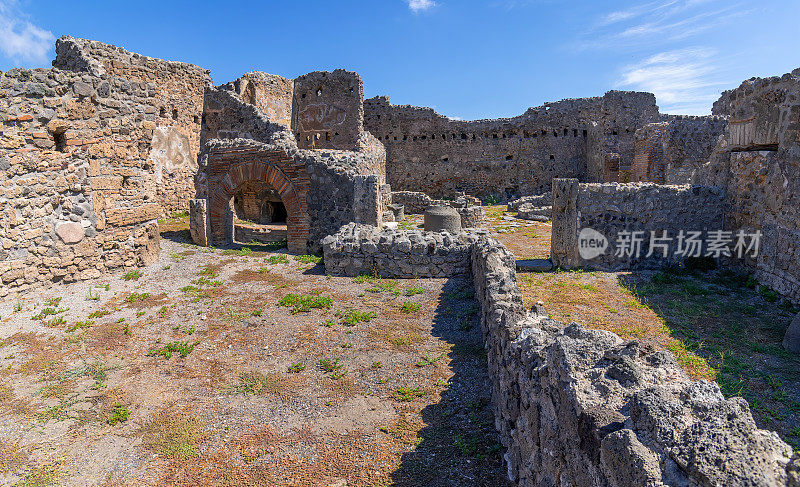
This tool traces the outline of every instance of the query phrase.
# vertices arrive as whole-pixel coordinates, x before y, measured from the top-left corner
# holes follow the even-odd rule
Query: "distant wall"
[[[376,97],[365,101],[365,128],[383,142],[387,151],[387,179],[395,191],[420,191],[435,197],[451,197],[458,191],[483,197],[493,195],[505,200],[528,194],[538,194],[549,190],[553,177],[597,178],[596,171],[587,167],[592,156],[601,157],[608,151],[621,153],[629,165],[633,158],[633,134],[641,125],[658,120],[658,111],[653,94],[629,92],[610,92],[602,97],[565,100],[530,109],[523,115],[507,119],[468,121],[452,120],[428,108],[392,105],[387,97]],[[595,130],[594,141],[590,145],[589,130]]]
[[[352,150],[356,148],[358,139],[363,129],[363,88],[360,76],[356,73],[339,69],[332,72],[312,72],[294,79],[294,95],[292,119],[292,126],[299,148],[310,149],[329,149]]]
[[[134,106],[128,107],[130,117],[138,122],[151,115],[156,126],[147,157],[153,166],[157,185],[157,196],[165,214],[189,210],[188,201],[195,196],[194,176],[197,171],[197,157],[200,151],[200,133],[204,92],[211,82],[209,71],[194,65],[153,58],[130,52],[120,47],[89,40],[63,37],[56,42],[56,58],[52,65],[60,69],[87,73],[93,77],[110,76],[126,79],[127,83],[120,84],[121,93],[135,93],[144,89],[149,95],[148,105],[140,107]],[[125,136],[126,127],[122,124],[119,128],[120,136]],[[103,106],[104,110],[121,108],[111,105]]]

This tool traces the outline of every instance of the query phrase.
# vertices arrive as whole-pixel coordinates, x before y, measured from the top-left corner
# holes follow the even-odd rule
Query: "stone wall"
[[[610,92],[602,97],[565,100],[530,109],[520,116],[506,119],[469,121],[457,121],[438,114],[430,108],[391,105],[387,97],[377,97],[364,101],[365,128],[383,142],[387,151],[387,180],[396,191],[420,191],[437,198],[452,197],[459,191],[481,197],[492,195],[505,201],[523,195],[540,193],[549,190],[553,177],[587,178],[589,158],[607,152],[618,152],[629,166],[633,158],[633,138],[635,130],[645,124],[659,120],[658,110],[652,93]],[[589,129],[596,131],[593,145],[589,144]]]
[[[649,124],[636,131],[634,162],[632,168],[632,182],[652,182],[660,184],[685,184],[691,181],[694,174],[701,166],[708,162],[720,136],[727,126],[727,118],[714,116],[703,117],[681,116],[664,116],[665,121]]]
[[[453,235],[446,232],[437,233],[431,232],[382,229],[374,226],[352,223],[342,227],[338,232],[323,239],[322,244],[326,272],[331,275],[356,276],[360,274],[375,275],[386,278],[443,277],[469,273],[471,247],[482,232],[472,232]]]
[[[481,306],[481,323],[488,359],[496,426],[501,436],[510,479],[520,486],[548,487],[557,485],[615,487],[668,485],[673,486],[797,486],[800,479],[800,459],[776,433],[757,429],[746,400],[739,398],[725,399],[715,383],[688,379],[672,354],[665,351],[649,353],[635,341],[624,341],[612,332],[588,330],[574,323],[568,325],[549,319],[541,305],[528,312],[523,308],[522,297],[516,281],[514,256],[495,240],[484,237],[472,247],[471,269],[477,298]]]
[[[0,121],[2,125],[0,148],[0,212],[3,216],[0,226],[0,281],[0,297],[33,286],[52,282],[99,278],[104,272],[147,264],[157,256],[159,235],[156,221],[164,212],[164,208],[180,209],[162,197],[167,187],[179,194],[184,194],[164,176],[171,159],[156,157],[176,133],[158,114],[163,102],[154,82],[135,81],[96,69],[92,72],[55,69],[13,70],[0,74]],[[74,56],[75,63],[67,63],[64,51],[82,53],[72,40],[61,38],[58,45],[59,65],[80,68],[76,60],[89,58]]]
[[[103,108],[119,110],[140,123],[146,118],[148,123],[154,123],[155,127],[148,142],[149,153],[137,156],[147,158],[155,176],[157,197],[165,214],[188,210],[188,201],[195,197],[194,176],[197,171],[197,158],[200,151],[200,133],[204,92],[211,82],[209,71],[194,65],[153,58],[130,52],[123,48],[94,41],[64,36],[56,42],[56,58],[53,63],[54,68],[86,73],[97,79],[107,76],[125,80],[116,91],[126,95],[145,91],[148,96],[147,103],[140,106],[121,107],[112,105]],[[119,126],[120,135],[125,136],[129,127]]]
[[[294,94],[292,126],[299,147],[306,149],[329,149],[352,150],[356,148],[358,138],[364,129],[363,86],[360,76],[356,73],[339,69],[332,72],[312,72],[294,79]]]
[[[650,183],[632,183],[628,184],[608,183],[581,183],[574,179],[555,179],[553,187],[551,255],[554,265],[567,268],[587,266],[592,268],[614,270],[661,265],[668,261],[680,261],[683,257],[676,255],[678,232],[702,231],[701,240],[707,240],[709,231],[722,230],[724,223],[724,207],[725,191],[720,187],[683,185],[658,185]],[[587,233],[581,232],[591,228],[607,240],[608,246],[603,254],[588,260],[581,257],[578,246],[588,244],[578,236],[588,237]],[[618,242],[625,232],[641,232],[640,256],[632,255],[614,256],[620,247]],[[670,241],[652,243],[669,243],[668,256],[664,258],[662,249],[656,246],[651,257],[646,256],[650,249],[651,231],[660,238],[665,230]],[[703,256],[709,248],[705,245],[699,250]]]
[[[759,281],[796,302],[800,301],[800,174],[800,69],[779,77],[749,79],[736,89],[725,92],[714,106],[715,113],[730,115],[729,123],[708,164],[699,171],[694,180],[701,184],[718,184],[727,187],[726,210],[726,227],[733,230],[762,231],[761,250],[757,258],[745,261],[745,266],[754,272]]]
[[[294,81],[280,76],[254,71],[245,74],[237,80],[221,86],[220,88],[234,91],[242,101],[254,106],[272,122],[290,128],[291,126],[294,85]]]

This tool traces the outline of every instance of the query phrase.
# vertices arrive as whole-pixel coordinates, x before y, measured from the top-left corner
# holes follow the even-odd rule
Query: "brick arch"
[[[236,152],[232,154],[218,153],[209,156],[209,168],[212,175],[209,181],[209,208],[211,233],[213,241],[218,244],[228,244],[233,242],[233,214],[230,208],[230,202],[240,187],[247,182],[266,182],[278,192],[287,211],[287,239],[290,252],[306,253],[309,236],[309,220],[307,204],[309,181],[304,164],[296,162],[283,151],[249,153]]]

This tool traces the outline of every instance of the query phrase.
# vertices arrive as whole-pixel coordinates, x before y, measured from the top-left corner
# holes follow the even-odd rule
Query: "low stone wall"
[[[669,261],[680,261],[685,257],[677,253],[679,232],[699,231],[701,239],[700,255],[704,257],[709,249],[708,243],[712,236],[709,232],[722,230],[724,222],[724,204],[725,192],[722,188],[711,186],[673,185],[658,185],[650,183],[621,184],[617,183],[580,183],[574,179],[554,179],[553,191],[551,255],[554,265],[567,268],[584,266],[599,269],[615,270],[639,267],[654,267]],[[579,248],[588,228],[596,232],[607,240],[607,247],[601,255],[587,259],[581,256]],[[651,230],[660,238],[665,230],[670,241],[652,243],[669,243],[666,259],[660,247],[655,247],[652,255],[648,257],[651,241]],[[634,247],[634,240],[639,240],[639,253]],[[634,238],[629,232],[643,232]],[[631,245],[621,242],[627,238]]]
[[[485,213],[485,212],[482,206],[468,206],[470,207],[456,208],[461,218],[462,228],[476,228],[481,226]]]
[[[541,306],[527,313],[516,280],[513,255],[493,239],[483,238],[472,247],[471,267],[477,298],[481,306],[481,321],[488,357],[496,425],[500,433],[510,478],[519,486],[684,486],[797,486],[800,478],[800,459],[776,433],[757,429],[746,401],[741,398],[724,399],[715,383],[688,379],[670,352],[646,353],[636,341],[624,341],[611,332],[588,330],[574,323],[568,325],[549,319]]]
[[[535,207],[544,207],[552,205],[552,192],[548,192],[538,195],[524,196],[518,199],[512,201],[507,204],[507,211],[516,211],[523,205],[531,205]]]
[[[426,193],[407,191],[395,191],[391,193],[392,203],[404,205],[404,212],[407,214],[422,214],[427,207],[431,205],[432,199]]]
[[[467,273],[469,269],[470,255],[472,245],[482,233],[478,232],[463,233],[452,235],[446,232],[441,233],[384,229],[372,226],[351,223],[342,227],[337,233],[322,240],[324,259],[327,274],[335,275],[356,276],[360,274],[373,275],[389,278],[444,277]]]

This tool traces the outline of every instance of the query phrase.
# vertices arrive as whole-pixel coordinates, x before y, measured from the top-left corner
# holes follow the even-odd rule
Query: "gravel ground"
[[[186,242],[185,220],[164,224],[160,260],[138,272],[110,276],[97,282],[56,285],[0,304],[0,482],[4,485],[337,485],[506,486],[490,408],[486,366],[470,282],[462,279],[388,280],[329,277],[314,259],[256,247],[238,250],[201,249]]]

